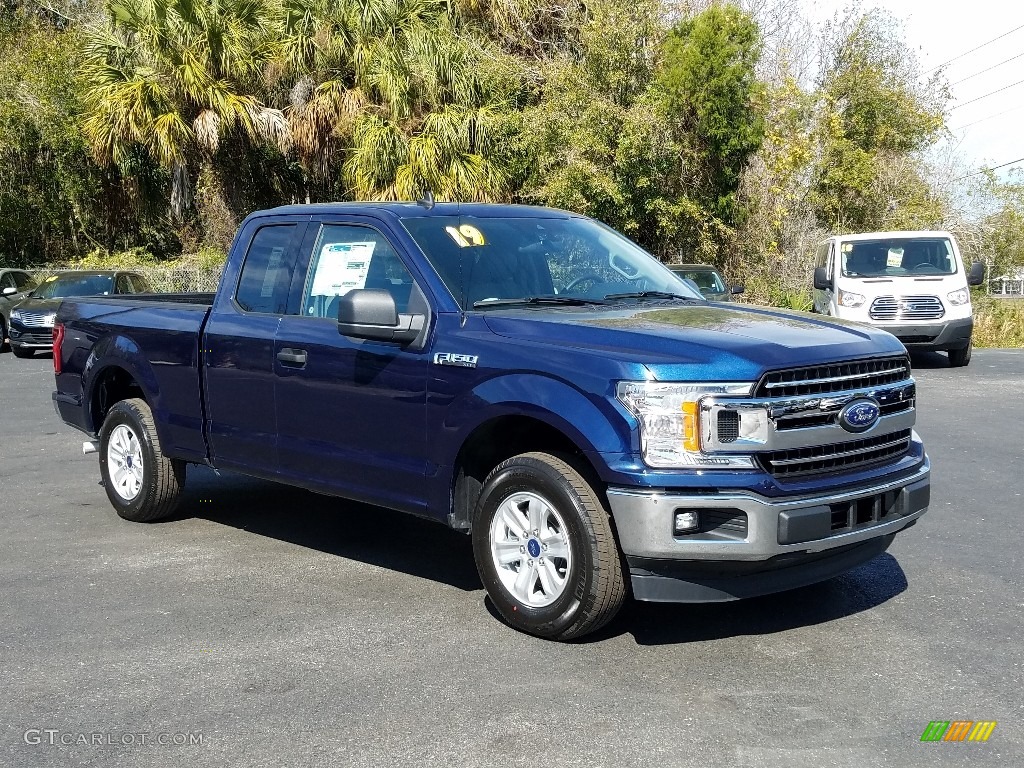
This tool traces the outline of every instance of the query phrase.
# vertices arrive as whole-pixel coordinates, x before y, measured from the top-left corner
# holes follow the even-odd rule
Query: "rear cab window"
[[[240,274],[234,298],[236,305],[244,312],[282,315],[286,313],[293,268],[293,263],[291,247],[298,227],[295,223],[266,224],[258,229],[251,240]]]

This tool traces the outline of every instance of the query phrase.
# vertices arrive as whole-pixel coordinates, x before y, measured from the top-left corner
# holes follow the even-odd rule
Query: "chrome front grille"
[[[827,472],[849,471],[885,463],[903,456],[909,450],[912,431],[908,429],[869,438],[838,443],[764,453],[758,455],[758,460],[766,471],[779,478]]]
[[[40,313],[21,311],[19,314],[19,321],[23,326],[33,328],[53,328],[53,313],[48,313],[44,314]]]
[[[940,318],[946,313],[939,297],[924,295],[917,296],[884,296],[876,298],[872,303],[869,310],[869,317],[874,320],[901,320],[914,321],[935,320]]]
[[[768,372],[762,378],[755,390],[756,397],[786,398],[872,388],[904,381],[910,377],[910,363],[908,357],[897,357],[857,361]]]

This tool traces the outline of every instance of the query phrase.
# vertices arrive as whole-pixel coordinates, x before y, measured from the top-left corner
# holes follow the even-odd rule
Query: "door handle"
[[[277,355],[277,359],[283,364],[293,366],[302,367],[306,365],[307,359],[307,354],[306,350],[286,348],[282,348]]]

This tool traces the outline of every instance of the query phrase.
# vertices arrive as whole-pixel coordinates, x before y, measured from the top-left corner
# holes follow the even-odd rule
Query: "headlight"
[[[746,383],[693,383],[619,382],[617,389],[617,397],[639,422],[642,456],[645,463],[652,467],[753,468],[750,456],[713,455],[702,453],[702,445],[710,436],[710,425],[701,421],[706,417],[702,412],[700,401],[705,396],[750,395],[753,385]],[[762,429],[767,430],[767,417],[762,422],[758,412],[751,411],[748,418],[741,418],[737,427],[739,434],[756,441]]]
[[[21,322],[22,316],[20,310],[14,309],[10,314],[10,320],[15,321]]]
[[[966,289],[959,289],[959,290],[948,293],[948,299],[951,305],[958,306],[970,303],[970,292]]]
[[[840,290],[838,303],[842,306],[851,308],[855,308],[860,306],[864,303],[865,299],[863,295],[851,292]]]

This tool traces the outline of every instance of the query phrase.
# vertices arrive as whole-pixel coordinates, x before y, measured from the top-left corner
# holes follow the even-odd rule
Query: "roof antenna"
[[[420,199],[416,200],[417,204],[428,210],[433,208],[435,204],[435,199],[431,190],[427,189],[422,192]]]

